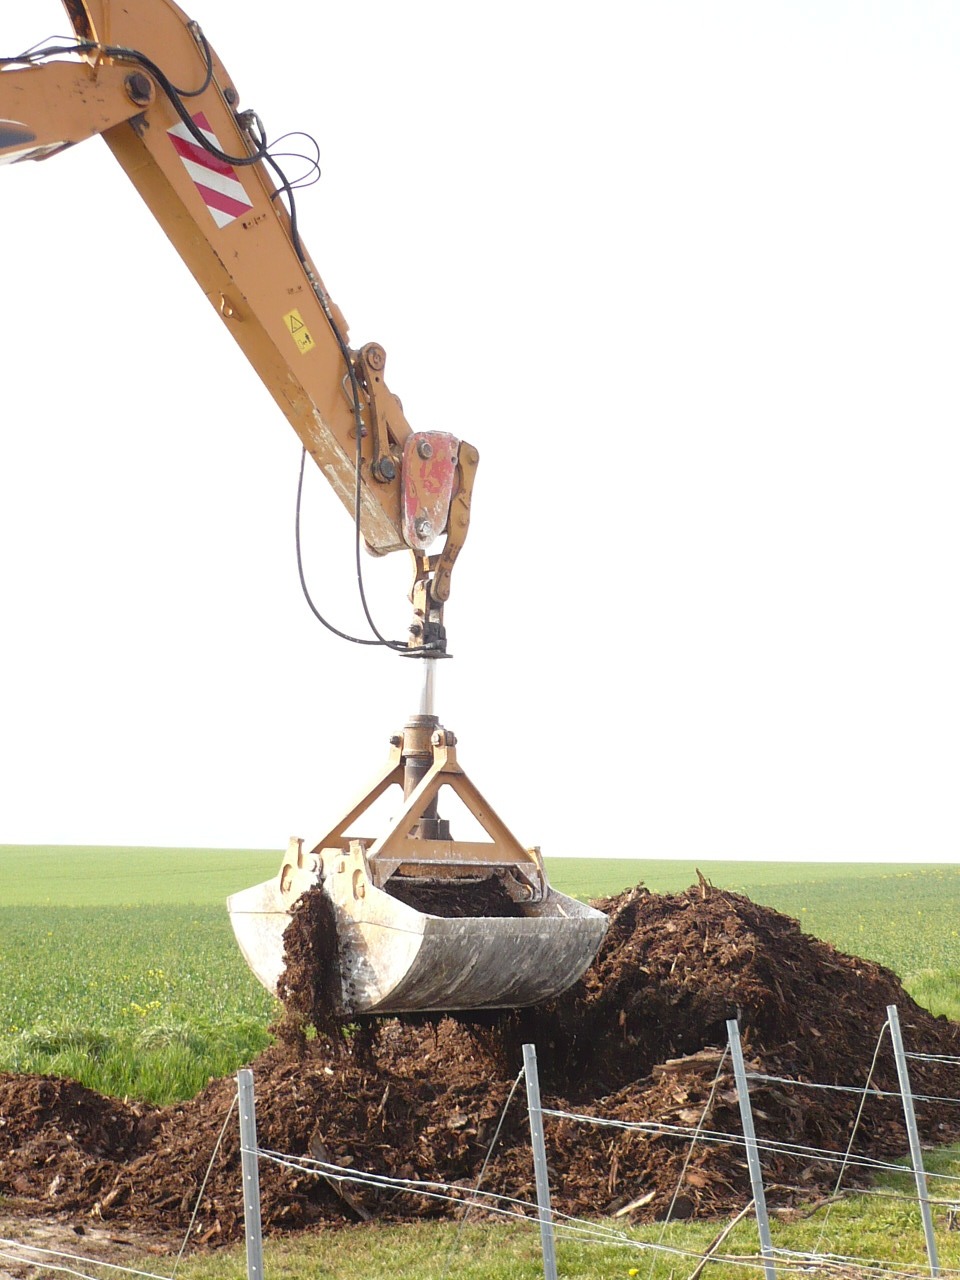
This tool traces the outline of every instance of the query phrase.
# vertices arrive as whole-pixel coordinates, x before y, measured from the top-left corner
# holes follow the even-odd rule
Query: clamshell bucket
[[[302,840],[292,840],[278,878],[230,896],[228,905],[235,934],[248,964],[264,986],[276,994],[285,967],[284,936],[295,907],[309,891],[321,891],[325,900],[319,916],[335,932],[336,1012],[341,1016],[519,1007],[550,1000],[575,982],[591,963],[607,928],[603,913],[551,889],[538,851],[524,849],[503,825],[457,763],[453,734],[440,728],[434,716],[415,717],[397,740],[387,767],[357,805],[324,838],[307,847]],[[388,787],[397,783],[404,787],[403,811],[379,840],[346,837],[345,832]],[[437,817],[437,795],[445,785],[456,793],[490,839],[465,842],[451,838],[445,821]]]

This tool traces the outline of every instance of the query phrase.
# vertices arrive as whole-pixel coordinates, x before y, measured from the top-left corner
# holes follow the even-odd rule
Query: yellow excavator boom
[[[478,452],[449,431],[414,431],[384,377],[386,354],[377,342],[351,348],[345,318],[331,299],[299,233],[292,189],[273,155],[258,115],[241,106],[241,95],[201,29],[170,0],[63,0],[77,39],[0,60],[0,164],[46,159],[94,135],[102,136],[345,508],[370,552],[406,551],[411,557],[413,618],[405,642],[383,642],[425,662],[427,673],[447,651],[443,615],[454,565],[466,538]],[[591,961],[605,929],[604,916],[552,890],[537,851],[522,848],[457,764],[454,738],[427,708],[396,736],[387,766],[343,819],[316,841],[293,841],[276,880],[232,896],[228,904],[239,943],[259,979],[275,991],[284,965],[284,938],[292,916],[312,888],[322,891],[336,937],[340,980],[335,1003],[340,1014],[527,1004],[548,998],[573,982]],[[386,833],[356,838],[347,830],[391,786],[402,792],[398,817]],[[466,807],[484,838],[457,841],[438,812],[444,787]],[[481,915],[464,914],[464,897],[482,893],[490,904]]]

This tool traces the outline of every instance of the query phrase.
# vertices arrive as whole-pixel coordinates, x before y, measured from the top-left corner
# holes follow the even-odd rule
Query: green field
[[[229,1074],[266,1047],[277,1006],[247,969],[234,942],[224,904],[227,894],[276,874],[282,855],[272,851],[0,847],[0,1069],[69,1075],[104,1092],[166,1102],[192,1096],[211,1075]],[[700,868],[712,882],[797,917],[806,931],[895,969],[913,996],[934,1012],[960,1019],[960,868],[951,866],[710,862]],[[695,862],[559,859],[547,862],[553,884],[585,899],[607,896],[641,883],[658,892],[678,892],[697,880]]]
[[[960,1021],[960,867],[950,864],[771,863],[719,862],[702,863],[699,870],[718,887],[734,890],[798,919],[804,931],[830,942],[843,951],[879,962],[898,973],[911,995],[931,1011]],[[578,895],[595,896],[591,883],[609,885],[614,893],[628,868],[639,868],[639,879],[656,892],[673,892],[697,881],[697,865],[692,862],[604,862],[595,867],[587,860],[557,864],[556,885]]]
[[[230,1074],[265,1048],[277,1007],[248,971],[235,945],[224,905],[227,894],[275,874],[280,852],[170,849],[28,848],[0,846],[0,1069],[69,1075],[105,1092],[164,1103],[193,1095],[211,1075]],[[800,919],[806,931],[895,969],[912,995],[932,1010],[960,1021],[960,868],[952,866],[709,862],[699,868],[716,886],[745,894]],[[338,1278],[370,1273],[434,1280],[454,1275],[482,1280],[521,1280],[543,1274],[536,1229],[493,1222],[472,1224],[462,1233],[449,1224],[361,1227],[268,1243],[267,1274],[295,1279],[320,1274]],[[923,1258],[916,1203],[867,1195],[832,1206],[829,1230],[821,1240],[823,1211],[808,1222],[774,1224],[777,1246],[797,1250],[826,1247],[840,1254],[888,1259],[900,1268]],[[716,1223],[675,1224],[627,1230],[618,1243],[558,1240],[559,1273],[570,1280],[616,1280],[632,1274],[658,1280],[689,1274],[716,1231]],[[607,896],[642,883],[655,892],[678,892],[697,881],[696,863],[583,859],[547,862],[555,887],[587,899]],[[242,1251],[232,1249],[183,1260],[183,1280],[214,1280],[243,1273]],[[960,1233],[946,1233],[946,1208],[936,1207],[942,1266],[960,1267]],[[727,1242],[730,1253],[756,1255],[756,1226],[747,1218]],[[954,1178],[960,1166],[955,1150],[928,1156],[928,1163]],[[744,1268],[713,1264],[709,1275],[733,1280]],[[643,1240],[677,1251],[656,1257],[637,1248]],[[884,1180],[899,1198],[910,1194],[908,1179]],[[960,1184],[938,1185],[939,1198],[960,1196]]]
[[[250,974],[235,944],[224,904],[227,894],[277,873],[280,853],[153,849],[45,848],[0,846],[0,1069],[67,1075],[103,1092],[163,1103],[193,1096],[211,1077],[231,1073],[267,1047],[275,1003]]]

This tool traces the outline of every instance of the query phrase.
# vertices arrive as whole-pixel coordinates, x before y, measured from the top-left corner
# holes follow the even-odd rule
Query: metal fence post
[[[747,1081],[737,1019],[726,1021],[728,1039],[734,1071],[750,1178],[753,1195],[766,1280],[776,1280],[764,1187]]]
[[[545,1280],[557,1280],[557,1272],[549,1182],[546,1157],[535,1045],[525,1044],[522,1048],[534,1166]]]
[[[923,1166],[921,1149],[905,1052],[902,1037],[897,1006],[891,1005],[886,1009],[895,1058],[909,1143],[912,1164],[920,1207],[931,1275],[936,1278],[939,1274],[938,1252],[934,1232],[925,1171]]]
[[[253,1079],[252,1070],[242,1068],[237,1074],[241,1149],[242,1179],[248,1280],[263,1280],[263,1262],[260,1195]]]

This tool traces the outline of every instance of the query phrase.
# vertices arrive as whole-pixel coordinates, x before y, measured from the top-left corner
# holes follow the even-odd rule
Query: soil
[[[523,915],[522,909],[509,895],[499,877],[491,876],[463,883],[454,877],[446,881],[423,881],[394,876],[387,881],[386,892],[392,896],[419,911],[446,918],[485,917],[518,917]]]
[[[259,1147],[402,1178],[440,1181],[467,1189],[476,1183],[519,1067],[522,1043],[536,1043],[544,1108],[662,1126],[742,1133],[732,1073],[723,1056],[727,1018],[739,1018],[748,1070],[825,1084],[864,1086],[888,1005],[896,1004],[908,1051],[932,1055],[960,1055],[960,1026],[934,1017],[910,999],[893,972],[805,935],[795,920],[703,882],[679,895],[655,895],[641,886],[597,904],[612,920],[597,960],[579,983],[548,1006],[466,1019],[388,1019],[343,1033],[330,1025],[322,954],[311,985],[288,973],[288,986],[302,993],[291,1025],[253,1065]],[[150,1231],[183,1238],[200,1197],[191,1239],[205,1246],[237,1241],[243,1236],[237,1123],[226,1119],[237,1091],[233,1077],[215,1081],[190,1102],[163,1108],[108,1099],[63,1079],[0,1074],[0,1194],[5,1212],[61,1223],[68,1230]],[[680,1182],[690,1143],[680,1135],[595,1126],[549,1117],[546,1125],[553,1205],[567,1215],[619,1214],[621,1221],[716,1215],[739,1209],[750,1196],[746,1166],[735,1146],[697,1144]],[[462,1204],[323,1180],[262,1158],[260,1172],[264,1234],[373,1219],[393,1221],[458,1214]],[[861,1100],[860,1093],[804,1089],[768,1078],[750,1085],[758,1136],[789,1144],[845,1152]],[[898,1088],[894,1059],[885,1036],[852,1149],[881,1158],[904,1156],[907,1146],[899,1104],[881,1093]],[[535,1199],[526,1107],[519,1088],[507,1112],[482,1185],[505,1195]],[[763,1155],[767,1202],[784,1214],[831,1193],[837,1167],[782,1154]],[[924,1140],[938,1144],[960,1138],[960,1108],[918,1100],[917,1117]],[[942,1061],[911,1059],[914,1095],[956,1097],[955,1067]],[[302,940],[312,936],[309,906],[301,918]],[[309,953],[301,946],[290,949],[309,969]],[[312,1018],[320,1025],[311,1039],[302,1032]]]
[[[27,1280],[53,1274],[48,1264],[71,1266],[70,1256],[78,1261],[71,1265],[89,1269],[90,1262],[128,1269],[143,1266],[145,1259],[149,1270],[151,1256],[168,1259],[179,1252],[183,1239],[170,1232],[160,1232],[122,1224],[62,1221],[52,1216],[27,1220],[22,1216],[0,1211],[0,1280]],[[166,1264],[159,1264],[162,1271],[167,1269]]]

